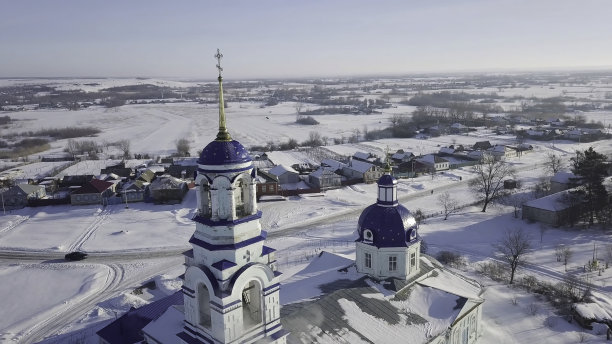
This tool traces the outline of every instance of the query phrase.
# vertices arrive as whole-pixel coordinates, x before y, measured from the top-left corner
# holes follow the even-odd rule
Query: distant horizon
[[[605,0],[494,0],[443,0],[426,2],[413,0],[386,0],[378,2],[363,0],[341,0],[298,2],[276,0],[220,2],[189,0],[173,3],[158,0],[102,1],[57,0],[52,2],[18,1],[6,2],[0,15],[0,77],[72,77],[95,75],[102,77],[160,76],[176,78],[211,79],[217,74],[215,55],[218,47],[223,55],[224,78],[236,80],[315,78],[444,73],[465,73],[612,68],[612,21],[608,18],[612,10],[612,2]]]
[[[224,81],[233,81],[284,80],[301,80],[324,79],[364,79],[387,78],[404,78],[426,76],[449,76],[464,75],[511,74],[562,73],[579,73],[586,72],[590,73],[607,72],[612,72],[612,65],[605,66],[563,67],[559,67],[524,69],[505,68],[493,69],[471,70],[423,71],[425,72],[411,72],[392,74],[368,74],[334,75],[293,76],[279,77],[263,77],[241,78],[223,76]],[[8,80],[13,79],[122,79],[168,79],[180,81],[194,81],[217,82],[216,73],[214,77],[194,77],[172,76],[157,75],[145,76],[99,76],[92,75],[44,76],[0,76],[0,79]]]

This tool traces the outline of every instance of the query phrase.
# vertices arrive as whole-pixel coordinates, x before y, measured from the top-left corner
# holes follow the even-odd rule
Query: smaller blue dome
[[[366,208],[362,213],[358,221],[358,227],[359,241],[364,241],[364,230],[370,230],[373,235],[372,244],[378,248],[385,247],[406,247],[410,245],[410,242],[416,238],[416,221],[408,209],[401,205],[390,207],[384,207],[377,204],[373,204]]]
[[[397,184],[397,180],[392,176],[389,174],[383,174],[379,179],[377,183],[380,186],[392,186],[396,184]]]
[[[237,164],[251,162],[252,160],[248,152],[245,147],[235,140],[229,141],[218,141],[216,140],[209,143],[203,150],[197,162],[202,165],[220,165]]]

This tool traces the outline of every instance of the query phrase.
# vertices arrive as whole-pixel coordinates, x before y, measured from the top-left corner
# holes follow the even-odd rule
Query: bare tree
[[[295,104],[295,108],[297,115],[300,115],[302,111],[303,107],[303,103],[301,101],[297,101]]]
[[[130,141],[126,139],[116,142],[119,149],[123,152],[123,157],[124,159],[128,159],[130,156]]]
[[[190,144],[188,140],[184,138],[180,138],[182,139],[177,140],[176,144],[177,152],[179,155],[180,156],[189,156]]]
[[[420,225],[423,221],[425,219],[425,215],[421,209],[417,209],[414,215],[417,226],[417,228],[421,226]]]
[[[547,153],[543,164],[546,172],[552,175],[556,174],[556,173],[561,171],[564,167],[563,161],[562,161],[560,157],[555,154],[551,152]]]
[[[450,196],[449,192],[444,192],[444,193],[438,196],[437,201],[438,199],[438,204],[443,208],[444,220],[447,220],[448,216],[454,213],[456,213],[459,209],[456,207],[457,201]]]
[[[513,213],[515,218],[518,218],[523,206],[527,201],[527,199],[525,195],[521,194],[516,194],[518,195],[511,196],[510,201],[511,205],[512,205],[514,210]]]
[[[476,175],[476,178],[471,180],[469,184],[473,192],[482,197],[484,205],[483,206],[482,212],[486,212],[486,209],[490,202],[502,195],[504,190],[503,186],[503,182],[505,179],[514,175],[514,170],[508,163],[503,160],[497,160],[492,156],[485,156],[479,164],[473,166],[473,171]]]
[[[562,256],[565,268],[566,273],[567,271],[567,265],[569,261],[573,255],[573,253],[570,248],[570,247],[567,246],[563,246],[562,251]]]
[[[512,284],[515,276],[516,269],[525,262],[526,256],[531,252],[531,239],[527,233],[526,234],[521,227],[513,230],[506,230],[506,231],[500,241],[493,245],[496,251],[501,257],[503,261],[507,262],[510,266],[510,279],[509,284]]]
[[[81,153],[79,147],[80,149],[79,145],[78,141],[77,141],[73,139],[69,139],[67,143],[66,148],[63,150],[67,152],[73,157]]]
[[[557,262],[561,262],[563,257],[563,251],[564,245],[562,244],[560,244],[555,247],[555,252],[556,260]]]

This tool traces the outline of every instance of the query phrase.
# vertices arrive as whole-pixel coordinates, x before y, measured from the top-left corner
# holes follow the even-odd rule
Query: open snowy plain
[[[129,209],[122,205],[98,206],[59,206],[21,209],[0,216],[0,342],[15,343],[97,343],[94,332],[133,306],[137,307],[181,288],[178,276],[184,272],[180,252],[190,247],[187,241],[196,227],[191,220],[196,204],[194,190],[190,190],[182,203],[176,205],[130,204]],[[486,329],[479,343],[550,343],[603,342],[605,337],[597,330],[587,331],[557,315],[551,304],[519,288],[513,288],[477,273],[479,263],[495,259],[492,244],[499,240],[504,230],[521,227],[531,233],[534,249],[529,264],[518,271],[555,283],[561,282],[566,274],[564,265],[556,261],[554,251],[558,244],[571,244],[574,255],[566,269],[592,282],[594,295],[608,303],[612,294],[612,268],[600,274],[583,272],[583,267],[593,255],[593,248],[611,243],[610,233],[597,229],[553,229],[515,219],[511,206],[495,205],[482,214],[480,207],[472,206],[474,196],[467,187],[467,181],[474,176],[468,167],[436,175],[400,180],[398,190],[400,202],[412,211],[419,209],[431,216],[421,225],[420,232],[432,255],[443,249],[463,254],[469,262],[461,272],[485,285],[483,321]],[[295,196],[283,202],[260,203],[259,208],[263,211],[262,228],[268,231],[268,245],[276,249],[282,277],[281,303],[287,304],[316,296],[320,292],[317,286],[326,282],[326,273],[346,266],[347,259],[354,258],[357,219],[362,209],[376,200],[376,184],[359,184],[318,195]],[[129,137],[132,152],[165,155],[174,152],[177,138],[188,138],[194,154],[213,139],[217,129],[217,106],[190,103],[170,104],[127,105],[112,109],[93,107],[79,111],[45,110],[10,112],[10,116],[19,120],[18,126],[10,129],[17,132],[52,126],[94,126],[103,130],[94,140],[112,142]],[[227,113],[229,129],[234,138],[247,146],[264,144],[268,141],[283,142],[292,137],[300,141],[308,139],[310,127],[296,126],[294,104],[287,103],[261,109],[258,103],[230,103]],[[330,146],[325,149],[344,155],[364,150],[381,156],[387,148],[426,154],[453,143],[468,145],[484,140],[502,144],[514,142],[512,137],[495,135],[485,130],[468,135],[454,135],[428,139],[390,139]],[[523,184],[520,192],[529,190],[544,173],[542,163],[547,152],[555,152],[567,160],[576,152],[592,146],[599,152],[612,154],[612,142],[600,141],[588,144],[559,140],[558,142],[533,142],[534,152],[510,160]],[[354,129],[382,129],[395,112],[411,112],[412,107],[402,106],[374,115],[321,115],[316,131],[330,138],[352,135]],[[445,220],[439,214],[438,195],[447,190],[463,209]],[[270,155],[276,163],[290,164],[309,161],[310,157],[300,152],[275,152]],[[90,257],[82,262],[64,262],[63,254],[78,249],[90,252]],[[36,176],[42,167],[32,164],[19,167],[22,178]],[[593,119],[612,120],[610,112],[595,112]],[[52,143],[52,151],[61,152],[67,142],[61,140]],[[79,173],[100,168],[89,162],[78,169]],[[156,280],[157,289],[138,288],[150,280]],[[375,342],[385,342],[394,338],[380,333]],[[550,88],[533,89],[521,92],[548,92]],[[319,255],[321,251],[334,252],[337,256]]]

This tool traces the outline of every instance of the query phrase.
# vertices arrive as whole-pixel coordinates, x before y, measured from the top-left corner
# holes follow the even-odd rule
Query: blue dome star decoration
[[[202,151],[198,160],[198,164],[205,165],[218,165],[237,164],[251,162],[252,160],[246,148],[236,140],[228,141],[218,141],[216,140],[209,143]]]

